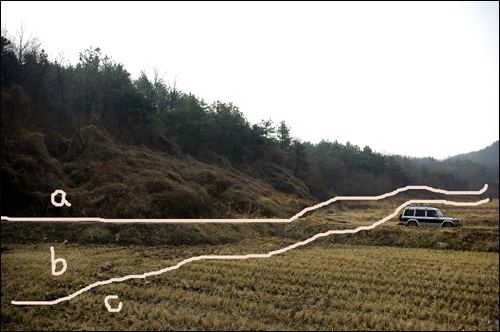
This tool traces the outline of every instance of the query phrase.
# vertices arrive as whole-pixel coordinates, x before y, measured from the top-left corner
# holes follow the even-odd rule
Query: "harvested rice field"
[[[465,227],[450,229],[397,226],[397,216],[372,230],[353,234],[331,235],[268,258],[195,260],[155,276],[135,278],[94,287],[69,300],[52,305],[14,305],[10,301],[53,301],[69,296],[94,283],[161,270],[193,257],[206,256],[264,254],[287,247],[329,229],[348,229],[371,224],[393,212],[405,198],[380,202],[351,202],[319,210],[289,224],[148,225],[77,222],[2,222],[1,289],[1,330],[340,330],[499,330],[499,280],[498,199],[476,207],[439,206],[446,215],[465,219]],[[50,247],[54,247],[54,259],[64,258],[68,269],[61,275],[52,275]],[[119,312],[109,312],[104,301],[109,294],[119,296],[109,300],[110,309],[122,306]],[[64,266],[57,262],[56,272]]]
[[[62,330],[73,329],[98,330],[395,330],[499,330],[499,253],[374,246],[356,246],[323,242],[313,243],[267,258],[252,258],[244,260],[201,260],[188,263],[177,269],[143,279],[133,279],[96,287],[70,300],[52,306],[12,306],[11,301],[50,301],[67,296],[97,281],[154,271],[174,265],[187,258],[203,255],[237,255],[265,253],[288,246],[296,241],[277,238],[259,239],[255,238],[224,245],[166,246],[62,245],[54,243],[55,257],[67,260],[67,271],[58,277],[51,274],[50,245],[29,245],[11,244],[2,253],[2,330]],[[108,301],[113,308],[122,302],[122,309],[118,312],[108,312],[103,299],[109,295],[117,295],[118,299]],[[63,267],[59,262],[57,271]]]

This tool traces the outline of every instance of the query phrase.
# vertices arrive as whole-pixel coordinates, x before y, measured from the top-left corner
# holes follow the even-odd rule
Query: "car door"
[[[415,212],[415,218],[418,222],[420,226],[427,226],[427,221],[426,212],[425,214],[426,209],[424,208],[417,208]]]
[[[414,219],[414,217],[415,209],[409,208],[407,208],[404,212],[401,219],[402,222],[407,222],[412,219]]]
[[[438,216],[435,210],[428,209],[426,212],[426,217],[428,226],[440,227],[442,221]]]

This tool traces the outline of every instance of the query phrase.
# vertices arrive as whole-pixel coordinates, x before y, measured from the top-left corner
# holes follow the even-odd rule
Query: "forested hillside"
[[[482,164],[493,169],[498,169],[499,165],[499,142],[498,140],[486,148],[480,150],[462,154],[448,158],[447,160],[451,161],[462,160],[469,160],[478,163]]]
[[[103,54],[100,48],[90,48],[80,53],[79,63],[72,65],[60,57],[51,61],[36,38],[14,39],[2,30],[1,45],[1,139],[2,215],[52,214],[43,203],[55,189],[65,189],[83,202],[71,212],[57,212],[83,215],[98,214],[119,217],[183,218],[252,216],[285,217],[309,204],[339,195],[372,195],[381,194],[402,186],[422,184],[452,190],[480,190],[486,182],[490,187],[487,197],[498,197],[498,142],[496,142],[496,166],[487,159],[437,161],[433,159],[383,155],[365,147],[325,140],[315,144],[295,138],[285,119],[266,119],[251,125],[237,106],[229,102],[207,102],[190,93],[180,91],[175,84],[168,84],[156,70],[151,78],[144,73],[134,80],[122,64]]]

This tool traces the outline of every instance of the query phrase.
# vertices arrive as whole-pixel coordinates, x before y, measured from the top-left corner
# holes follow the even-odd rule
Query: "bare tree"
[[[59,53],[59,54],[54,63],[56,68],[57,82],[57,94],[61,101],[64,122],[67,123],[68,121],[67,113],[68,91],[72,82],[74,74],[74,70],[67,71],[70,66],[69,63],[64,53]]]
[[[26,28],[22,22],[21,25],[20,30],[18,30],[14,40],[16,56],[18,61],[16,83],[22,85],[35,74],[38,70],[43,69],[33,64],[38,60],[41,53],[45,53],[43,49],[41,49],[41,43],[37,37],[33,37],[33,32],[26,38],[25,32]]]

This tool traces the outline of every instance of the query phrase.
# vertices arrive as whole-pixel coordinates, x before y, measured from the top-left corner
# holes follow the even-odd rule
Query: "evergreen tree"
[[[290,127],[286,125],[285,121],[281,121],[279,125],[276,130],[278,139],[279,141],[280,148],[283,150],[289,147],[291,143],[290,129],[292,129]]]

